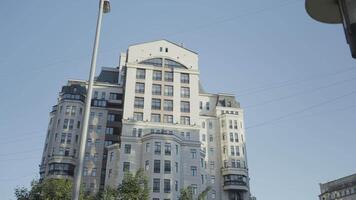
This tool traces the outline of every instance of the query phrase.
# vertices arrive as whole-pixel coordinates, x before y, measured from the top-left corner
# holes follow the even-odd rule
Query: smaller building
[[[347,176],[336,180],[321,184],[320,185],[321,194],[319,195],[319,199],[322,200],[356,200],[356,174],[352,174],[354,175]]]

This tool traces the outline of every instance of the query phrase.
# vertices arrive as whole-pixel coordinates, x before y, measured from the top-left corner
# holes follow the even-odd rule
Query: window
[[[111,122],[115,121],[115,115],[113,114],[108,114],[107,119],[107,121]]]
[[[206,134],[202,134],[202,141],[204,141],[205,143],[206,139]]]
[[[161,153],[161,142],[155,142],[155,153],[156,155],[160,155]]]
[[[146,143],[146,152],[150,152],[150,143]]]
[[[161,95],[162,94],[161,91],[161,85],[155,84],[153,84],[152,87],[152,95]]]
[[[145,69],[137,69],[136,72],[136,79],[145,79]]]
[[[231,166],[232,168],[236,168],[236,163],[234,159],[232,159],[231,162]]]
[[[171,144],[169,143],[165,143],[165,155],[171,155]]]
[[[68,127],[69,119],[64,119],[63,128],[63,129],[67,129]]]
[[[206,102],[206,109],[209,110],[210,110],[210,103],[208,102]]]
[[[140,93],[143,94],[145,90],[145,86],[144,83],[136,83],[135,87],[135,91],[136,93]]]
[[[221,120],[221,127],[224,128],[225,126],[225,120]]]
[[[179,170],[179,167],[178,162],[175,162],[175,166],[176,172],[177,174]]]
[[[211,154],[215,153],[214,152],[214,148],[212,147],[209,149]]]
[[[235,133],[235,142],[239,142],[238,133]]]
[[[215,176],[212,175],[211,178],[211,183],[214,184],[215,182]]]
[[[169,160],[165,160],[164,163],[164,173],[166,174],[170,174],[171,172],[171,161]]]
[[[66,106],[65,113],[65,115],[69,115],[71,108],[71,106]]]
[[[209,122],[209,129],[212,129],[213,127],[213,126],[212,122]]]
[[[237,120],[234,120],[234,129],[238,129],[238,124]]]
[[[151,122],[160,122],[161,120],[161,115],[159,114],[151,114]]]
[[[160,191],[160,179],[155,179],[157,178],[153,179],[153,192],[155,193],[159,193]]]
[[[64,144],[65,142],[66,137],[66,133],[62,133],[61,136],[61,144]]]
[[[173,111],[173,100],[164,100],[164,110],[167,111]]]
[[[91,176],[95,177],[96,175],[96,173],[97,169],[95,168],[93,168],[91,172]]]
[[[139,121],[143,121],[143,113],[135,112],[133,118],[135,119],[133,120]]]
[[[190,89],[187,87],[182,87],[181,90],[181,97],[184,98],[189,98],[190,96]]]
[[[223,133],[222,136],[222,140],[225,141],[226,137],[226,133]]]
[[[213,190],[211,196],[214,200],[216,198],[216,194],[215,190]]]
[[[144,108],[144,98],[139,97],[135,97],[134,106],[136,108],[142,108],[140,109]]]
[[[214,161],[210,161],[210,169],[214,169],[215,168],[215,164]]]
[[[151,58],[153,59],[148,59],[141,62],[140,63],[140,64],[151,65],[155,66],[162,67],[162,58]]]
[[[181,73],[181,83],[189,83],[189,74],[183,73]]]
[[[77,121],[77,129],[80,129],[80,121]]]
[[[171,191],[171,186],[170,179],[164,179],[164,193],[170,193]]]
[[[83,176],[88,176],[88,168],[84,167],[83,170]]]
[[[167,70],[164,74],[164,80],[168,82],[173,82],[173,72],[167,72]]]
[[[178,191],[178,181],[175,181],[175,191]]]
[[[151,108],[154,110],[160,110],[161,108],[161,99],[152,99],[152,103]]]
[[[231,156],[235,156],[235,147],[233,146],[230,147],[231,151]]]
[[[185,101],[181,101],[181,112],[190,112],[190,102]]]
[[[110,93],[109,96],[109,100],[119,100],[119,94],[117,93]]]
[[[92,98],[97,99],[98,99],[98,91],[95,91],[94,93],[94,97]]]
[[[149,160],[146,160],[145,163],[145,171],[148,171],[149,169]]]
[[[203,102],[201,100],[199,106],[200,110],[204,109],[203,108]]]
[[[70,148],[65,148],[64,156],[69,156],[70,152]]]
[[[110,127],[107,127],[105,130],[105,134],[107,134],[112,135],[114,131],[114,129]]]
[[[123,171],[125,172],[129,172],[130,170],[130,163],[128,162],[124,162],[123,165]]]
[[[193,195],[197,195],[197,185],[196,184],[192,184],[191,186]]]
[[[240,156],[240,150],[239,146],[236,146],[236,156]]]
[[[163,120],[164,118],[164,123],[173,123],[173,115],[164,115],[164,117]]]
[[[181,116],[181,124],[186,125],[190,125],[190,117],[185,116]]]
[[[67,139],[66,143],[69,144],[71,144],[72,138],[72,133],[68,133],[67,135]]]
[[[196,159],[197,157],[197,153],[196,149],[192,149],[190,150],[192,159]]]
[[[209,141],[212,142],[213,142],[213,135],[210,134],[209,137]]]
[[[165,85],[164,88],[164,95],[167,96],[173,96],[173,86],[171,86]]]
[[[131,144],[125,144],[124,150],[125,154],[130,154],[131,152]]]
[[[234,142],[233,133],[230,133],[230,142]]]
[[[226,154],[226,146],[224,146],[223,149],[223,154]]]
[[[229,120],[229,128],[232,129],[233,128],[232,121],[233,120]]]
[[[152,79],[157,81],[161,81],[162,79],[162,72],[160,71],[155,71],[157,70],[153,71],[153,75]]]
[[[190,140],[190,132],[186,132],[186,139],[189,140]]]
[[[154,160],[154,173],[160,173],[160,160]]]
[[[197,176],[197,167],[195,166],[191,166],[191,175],[193,176]]]
[[[106,92],[102,92],[101,95],[101,99],[105,99],[106,95]]]

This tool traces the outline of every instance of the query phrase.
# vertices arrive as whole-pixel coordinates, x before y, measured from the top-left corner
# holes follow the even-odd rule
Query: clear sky
[[[112,12],[104,17],[98,66],[117,67],[119,53],[125,51],[128,45],[159,39],[171,40],[199,53],[200,59],[201,80],[207,91],[235,93],[245,111],[246,133],[252,193],[260,200],[316,200],[319,192],[319,183],[356,173],[356,134],[355,129],[356,113],[356,61],[351,58],[341,25],[329,25],[316,22],[307,15],[304,8],[304,0],[193,0],[132,0],[128,1],[112,0]],[[69,0],[53,1],[27,0],[0,1],[0,92],[2,97],[0,101],[0,199],[13,199],[13,189],[18,185],[28,186],[31,180],[38,176],[38,169],[51,107],[55,103],[60,88],[69,79],[86,79],[88,75],[97,14],[98,0]]]

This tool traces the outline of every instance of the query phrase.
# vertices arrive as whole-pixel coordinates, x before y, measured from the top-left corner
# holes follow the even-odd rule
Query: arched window
[[[188,68],[183,65],[182,64],[170,59],[165,59],[165,66],[175,68],[186,68],[184,69]]]
[[[162,67],[162,58],[151,58],[153,59],[148,59],[140,62],[139,64],[150,65]]]

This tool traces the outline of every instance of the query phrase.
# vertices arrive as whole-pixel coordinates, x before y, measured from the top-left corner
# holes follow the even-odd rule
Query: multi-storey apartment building
[[[125,172],[135,172],[139,169],[143,169],[149,180],[150,195],[152,200],[178,199],[182,188],[190,186],[195,197],[208,186],[212,188],[209,192],[208,199],[225,200],[246,200],[250,198],[249,183],[243,111],[233,95],[229,94],[213,94],[205,92],[200,84],[199,75],[198,54],[183,47],[165,40],[151,42],[130,46],[126,53],[121,53],[119,67],[115,68],[104,68],[96,81],[92,104],[90,125],[85,157],[86,161],[83,180],[87,190],[96,192],[105,186],[117,187],[122,181]],[[73,80],[63,87],[57,104],[50,115],[51,119],[40,171],[42,177],[69,177],[73,176],[80,134],[83,104],[85,98],[86,82]],[[76,110],[72,116],[72,109]]]
[[[320,184],[321,195],[320,193],[319,198],[321,200],[356,200],[356,174],[355,174],[348,176],[335,180],[326,183]]]

